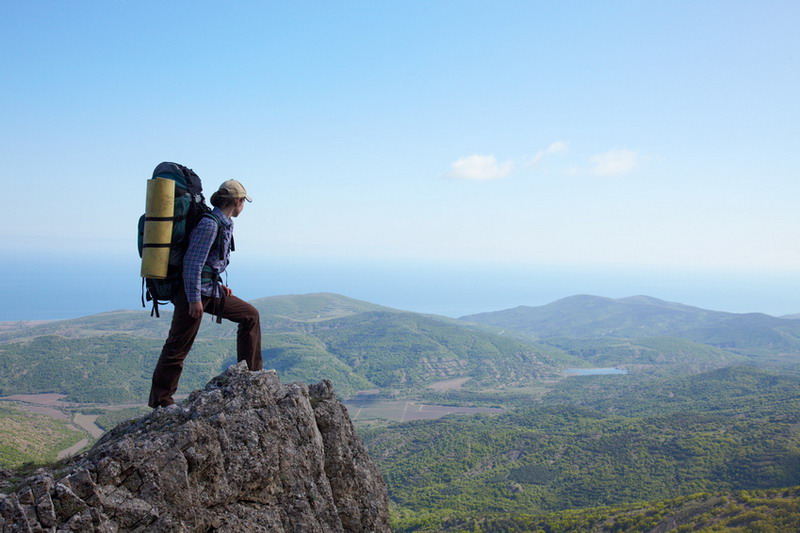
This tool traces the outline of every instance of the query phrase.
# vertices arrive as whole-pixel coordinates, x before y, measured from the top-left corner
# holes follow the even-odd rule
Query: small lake
[[[574,368],[563,370],[570,375],[580,376],[603,375],[624,375],[630,373],[626,370],[617,368]]]

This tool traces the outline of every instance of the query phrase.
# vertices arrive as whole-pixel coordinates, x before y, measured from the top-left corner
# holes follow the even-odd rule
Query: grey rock
[[[34,504],[35,498],[32,488],[30,486],[26,486],[17,491],[17,499],[20,504],[27,505]]]
[[[275,371],[249,372],[243,362],[211,380],[204,390],[195,391],[179,408],[157,410],[112,429],[90,450],[57,471],[41,470],[20,484],[15,494],[0,494],[0,531],[103,532],[161,532],[388,533],[388,498],[383,478],[356,434],[345,408],[336,398],[329,380],[310,387],[299,383],[281,384]]]
[[[30,484],[34,497],[38,499],[45,495],[50,493],[54,486],[54,480],[45,472],[37,472],[37,473]]]
[[[45,493],[38,498],[35,505],[38,522],[44,527],[49,528],[57,525],[57,518],[54,505],[51,497],[49,493]]]
[[[32,531],[27,515],[25,511],[15,496],[9,497],[0,493],[0,515],[3,519],[3,533],[27,533]]]

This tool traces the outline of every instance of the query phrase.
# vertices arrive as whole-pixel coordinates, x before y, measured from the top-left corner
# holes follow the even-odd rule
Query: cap
[[[242,184],[239,181],[231,179],[222,183],[217,191],[212,196],[212,204],[214,197],[221,198],[229,198],[233,199],[244,198],[249,202],[252,202],[252,198],[248,196],[246,191]]]

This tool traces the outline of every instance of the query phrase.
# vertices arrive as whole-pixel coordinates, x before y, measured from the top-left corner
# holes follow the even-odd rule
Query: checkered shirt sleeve
[[[218,228],[217,223],[211,218],[203,217],[191,234],[188,248],[184,257],[183,270],[183,276],[184,286],[188,302],[201,302],[201,272],[217,234]]]

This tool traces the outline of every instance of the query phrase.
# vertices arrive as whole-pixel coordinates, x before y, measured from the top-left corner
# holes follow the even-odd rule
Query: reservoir
[[[565,372],[570,375],[580,376],[601,375],[621,375],[628,374],[628,370],[616,368],[610,367],[612,368],[580,368],[564,369]]]

